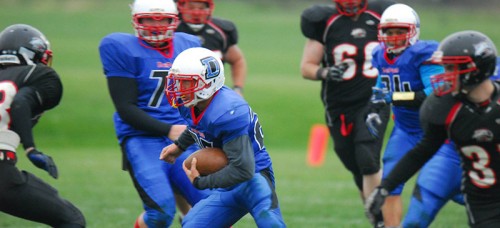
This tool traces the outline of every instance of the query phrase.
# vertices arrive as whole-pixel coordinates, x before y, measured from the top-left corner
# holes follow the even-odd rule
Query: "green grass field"
[[[58,165],[61,179],[53,180],[45,173],[31,165],[24,156],[20,156],[18,167],[34,173],[56,187],[64,197],[69,199],[82,209],[87,219],[88,227],[132,227],[136,217],[141,212],[141,204],[127,173],[120,170],[120,152],[115,138],[111,116],[113,109],[101,68],[97,48],[101,38],[111,32],[132,32],[130,21],[129,1],[109,0],[75,0],[71,1],[55,0],[36,1],[32,0],[0,0],[0,28],[17,23],[27,23],[41,29],[51,41],[54,54],[53,66],[61,75],[65,88],[63,101],[59,107],[46,113],[35,130],[38,148],[52,156]],[[259,115],[266,135],[266,143],[273,160],[277,181],[277,189],[284,217],[289,227],[369,227],[356,189],[349,174],[340,164],[330,147],[324,166],[316,168],[307,167],[305,160],[310,127],[316,123],[323,123],[323,110],[319,97],[319,83],[301,79],[299,64],[305,39],[300,32],[299,24],[301,12],[307,5],[294,1],[284,9],[275,4],[225,0],[217,2],[215,15],[232,19],[238,27],[240,36],[239,46],[245,53],[249,67],[249,73],[245,90],[245,97]],[[500,30],[496,29],[496,18],[494,10],[453,10],[429,6],[428,8],[416,7],[422,20],[421,38],[441,40],[449,33],[466,29],[481,30],[498,43],[500,39]],[[451,203],[446,206],[433,223],[433,227],[466,227],[467,222],[464,208]],[[0,227],[47,227],[16,218],[0,213]],[[247,216],[233,227],[255,227],[252,219]],[[408,199],[413,179],[403,195]],[[172,227],[180,227],[176,221]]]

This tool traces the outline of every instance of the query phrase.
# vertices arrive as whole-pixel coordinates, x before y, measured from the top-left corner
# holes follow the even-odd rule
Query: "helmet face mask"
[[[418,14],[409,6],[402,4],[394,4],[386,9],[382,15],[381,20],[378,26],[379,33],[378,36],[378,40],[384,44],[386,52],[398,54],[405,50],[408,47],[414,44],[418,41],[420,30],[420,22]],[[406,30],[405,34],[400,31]]]
[[[495,46],[491,40],[483,34],[475,31],[462,31],[450,35],[441,42],[438,49],[432,57],[432,62],[444,65],[446,72],[431,77],[431,83],[436,95],[441,96],[449,93],[458,94],[466,94],[494,74],[496,66],[496,61],[497,51]]]
[[[42,33],[37,29],[29,25],[23,24],[15,24],[4,29],[0,34],[0,64],[34,64],[41,63],[50,66],[52,61],[52,52],[50,49],[50,43]]]
[[[150,45],[145,45],[141,41],[140,44],[148,48],[162,50],[169,48],[175,31],[179,23],[178,16],[177,18],[178,12],[175,5],[172,0],[137,0],[131,5],[132,13],[132,22],[136,35],[141,40]]]
[[[198,30],[205,24],[209,21],[212,15],[214,9],[214,5],[213,0],[179,0],[177,4],[183,21],[192,27],[193,29]]]
[[[177,107],[181,106],[192,107],[196,105],[201,101],[207,100],[219,90],[223,86],[225,81],[223,64],[214,52],[204,48],[191,48],[184,51],[175,59],[169,74],[167,77],[165,90],[168,101],[172,107]]]
[[[360,14],[366,10],[368,3],[367,5],[367,0],[333,0],[336,5],[337,10],[343,15],[348,16],[355,16]]]

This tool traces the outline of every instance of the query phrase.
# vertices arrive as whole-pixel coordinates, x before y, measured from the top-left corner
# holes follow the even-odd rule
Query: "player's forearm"
[[[233,84],[233,86],[239,88],[243,89],[245,85],[245,83],[247,72],[247,67],[246,62],[244,58],[241,58],[235,62],[231,65],[231,69]]]
[[[182,132],[182,133],[178,138],[178,139],[174,141],[175,144],[183,151],[184,151],[190,146],[195,143],[195,139],[191,136],[191,134],[188,129],[187,129]]]
[[[168,136],[172,125],[165,123],[154,118],[136,106],[137,100],[137,93],[136,89],[137,85],[134,79],[118,77],[108,78],[108,88],[117,112],[122,120],[136,129],[148,132],[155,135]]]
[[[247,135],[236,138],[222,147],[228,158],[229,164],[221,170],[215,173],[200,178],[197,183],[196,187],[200,189],[211,188],[224,188],[233,186],[251,179],[255,173],[255,159],[252,145]]]
[[[163,136],[168,136],[172,125],[162,122],[152,117],[145,112],[133,105],[129,105],[127,106],[116,110],[119,114],[121,119],[136,129],[144,131],[150,133],[154,135]]]
[[[17,133],[21,139],[24,149],[35,146],[33,135],[33,130],[32,132],[33,125],[31,120],[31,116],[32,110],[30,106],[30,101],[22,98],[17,97],[12,104],[10,112],[11,116],[11,130]]]
[[[429,125],[426,129],[426,133],[420,142],[412,149],[399,161],[395,167],[383,181],[382,179],[382,186],[389,191],[391,191],[399,185],[399,184],[404,183],[408,180],[435,154],[446,140],[446,131],[444,131],[439,127]]]

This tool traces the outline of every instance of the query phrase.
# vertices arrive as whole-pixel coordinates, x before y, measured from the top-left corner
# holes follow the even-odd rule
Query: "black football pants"
[[[0,211],[17,217],[49,225],[53,227],[62,228],[80,228],[86,225],[84,217],[80,210],[71,203],[59,196],[57,190],[32,174],[25,171],[21,171],[16,167],[14,163],[0,161]]]

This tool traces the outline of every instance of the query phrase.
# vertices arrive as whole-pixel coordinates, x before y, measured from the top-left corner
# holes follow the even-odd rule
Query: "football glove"
[[[382,123],[381,119],[378,113],[369,113],[366,118],[366,119],[365,123],[371,135],[376,138],[380,137],[378,135],[379,133],[378,128]]]
[[[51,176],[56,179],[58,178],[58,171],[56,165],[51,157],[35,149],[33,149],[26,154],[29,159],[35,166],[48,172],[50,176]]]
[[[371,221],[375,221],[375,216],[381,213],[381,208],[385,202],[385,198],[389,195],[388,191],[384,188],[380,186],[375,189],[372,192],[366,201],[365,206],[365,210],[367,213],[367,215]]]
[[[340,63],[340,64],[324,68],[320,68],[318,71],[316,77],[317,75],[318,80],[323,80],[323,79],[327,81],[339,82],[343,81],[343,75],[345,71],[349,66],[347,63]]]
[[[384,89],[376,87],[372,87],[372,91],[373,91],[371,99],[371,103],[377,104],[378,103],[390,104],[392,101],[392,92],[391,92],[386,89]]]

